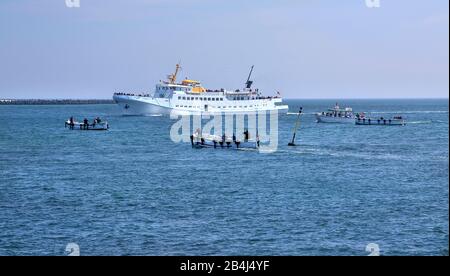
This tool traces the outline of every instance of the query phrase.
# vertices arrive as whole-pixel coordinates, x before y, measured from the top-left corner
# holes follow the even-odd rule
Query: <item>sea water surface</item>
[[[448,100],[341,100],[341,105],[350,105],[357,111],[371,112],[378,116],[405,115],[408,121],[406,127],[372,127],[315,123],[313,113],[335,105],[333,100],[290,100],[290,113],[279,117],[279,147],[276,153],[262,154],[257,152],[204,149],[192,149],[189,143],[173,143],[168,134],[174,121],[167,117],[123,117],[116,105],[0,106],[0,255],[65,255],[66,244],[73,242],[79,245],[81,255],[367,255],[366,246],[370,243],[378,244],[382,255],[449,255],[449,113]],[[111,128],[108,132],[71,131],[64,128],[64,122],[69,116],[93,118],[99,116],[108,120]],[[296,148],[287,147],[300,105],[306,111],[302,119]]]

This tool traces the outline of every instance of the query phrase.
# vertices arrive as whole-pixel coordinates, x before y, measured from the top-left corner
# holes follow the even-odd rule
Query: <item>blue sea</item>
[[[334,106],[335,100],[287,100],[291,112],[279,117],[279,147],[275,153],[265,154],[254,151],[240,151],[205,149],[193,149],[189,143],[173,143],[169,136],[170,127],[175,121],[167,117],[124,117],[116,105],[0,106],[0,255],[64,255],[67,243],[78,243],[82,255],[367,255],[366,246],[371,243],[378,244],[381,255],[449,255],[449,100],[341,100],[341,105],[352,106],[354,110],[370,112],[375,116],[404,115],[409,123],[404,127],[386,127],[321,124],[315,122],[313,113]],[[64,122],[70,115],[80,119],[99,116],[108,120],[111,129],[107,132],[73,131],[64,128]],[[298,147],[287,147],[296,119],[295,113],[301,105],[305,109],[297,139]]]

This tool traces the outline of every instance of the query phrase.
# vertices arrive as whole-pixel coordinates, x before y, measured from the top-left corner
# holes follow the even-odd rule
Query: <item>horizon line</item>
[[[409,97],[411,98],[406,97],[392,98],[388,97],[372,98],[335,98],[329,97],[331,98],[281,98],[284,100],[449,100],[449,97]],[[47,100],[45,101],[54,100],[79,100],[114,100],[111,98],[0,98],[0,100]]]

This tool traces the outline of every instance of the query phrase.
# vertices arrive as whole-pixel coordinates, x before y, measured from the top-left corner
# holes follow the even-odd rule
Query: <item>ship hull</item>
[[[122,115],[133,116],[159,115],[165,115],[170,114],[171,108],[168,106],[164,106],[155,102],[144,100],[137,99],[136,97],[116,97],[116,95],[113,99],[118,105],[122,111]]]
[[[275,105],[257,109],[235,109],[231,110],[219,109],[212,106],[206,109],[204,108],[200,109],[188,108],[173,108],[170,99],[164,99],[147,97],[120,95],[114,95],[113,99],[122,111],[122,114],[126,116],[136,116],[167,115],[171,114],[180,115],[200,115],[205,114],[228,113],[245,113],[263,111],[269,111],[276,110],[281,113],[287,113],[288,109],[288,105]]]

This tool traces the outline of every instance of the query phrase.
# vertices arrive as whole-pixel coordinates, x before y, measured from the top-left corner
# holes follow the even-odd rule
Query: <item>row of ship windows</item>
[[[205,98],[207,97],[184,97],[178,96],[178,100],[192,100],[209,101],[223,101],[223,98],[221,97],[216,98],[214,97],[210,98],[212,97]],[[253,97],[234,97],[230,100],[254,100],[257,98]]]
[[[229,107],[225,106],[211,106],[213,107],[226,109],[227,108],[246,108],[250,107],[250,108],[254,107],[258,107],[260,105],[254,105],[256,106],[251,105],[249,106],[227,106]],[[185,108],[200,108],[200,106],[190,106],[176,105],[176,107]],[[266,106],[265,104],[264,106]]]

